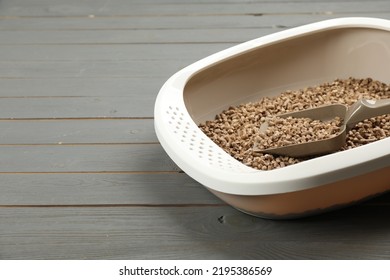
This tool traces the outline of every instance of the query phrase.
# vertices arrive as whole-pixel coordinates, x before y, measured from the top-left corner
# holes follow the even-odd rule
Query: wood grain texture
[[[255,218],[241,213],[227,206],[182,207],[96,207],[44,208],[40,207],[14,208],[2,208],[0,212],[0,259],[39,259],[43,258],[56,259],[70,258],[75,259],[157,259],[357,259],[390,259],[389,234],[390,230],[386,211],[388,207],[369,207],[362,205],[313,218],[290,221],[274,221]]]
[[[351,1],[312,1],[296,2],[276,1],[248,2],[244,4],[239,2],[223,3],[222,5],[214,2],[208,3],[209,2],[198,3],[194,1],[179,5],[175,2],[157,3],[133,3],[129,5],[128,1],[119,0],[111,1],[84,1],[80,3],[76,1],[58,2],[54,2],[47,0],[37,0],[26,3],[21,0],[16,1],[9,0],[1,2],[0,16],[86,16],[90,15],[99,16],[164,16],[181,15],[192,16],[201,14],[212,16],[216,15],[269,14],[312,14],[337,13],[378,12],[389,11],[389,1],[372,1],[368,2],[356,1],[351,4]]]
[[[172,60],[190,63],[227,48],[233,45],[224,43],[211,43],[197,44],[196,48],[192,47],[189,48],[187,44],[174,43],[172,44],[107,44],[85,45],[72,44],[64,45],[49,45],[45,46],[37,45],[0,45],[0,61],[5,62],[13,62],[17,61],[26,62],[84,62],[90,61],[102,63],[103,62],[123,62],[135,61],[139,63],[145,61],[149,63],[154,62],[158,64],[170,62]]]
[[[371,12],[367,11],[357,12],[352,14],[348,12],[334,14],[330,13],[314,14],[278,14],[270,15],[266,14],[259,16],[249,14],[235,15],[224,15],[214,16],[194,15],[190,16],[176,15],[159,17],[153,16],[122,16],[120,20],[109,16],[97,16],[92,18],[87,16],[72,17],[72,21],[65,17],[6,17],[1,20],[0,30],[98,30],[143,30],[152,29],[156,30],[169,29],[179,30],[180,29],[208,29],[213,28],[220,29],[243,28],[254,29],[278,27],[292,27],[317,21],[340,17],[357,16],[384,18],[390,18],[390,9],[379,12]]]
[[[182,68],[187,65],[187,63],[179,60],[173,60],[168,62],[164,61],[154,61],[146,60],[142,61],[141,66],[139,61],[111,61],[107,62],[95,61],[83,61],[41,62],[26,62],[22,61],[16,62],[0,62],[0,77],[5,78],[60,78],[73,78],[88,77],[123,78],[128,76],[137,77],[166,77],[167,73],[173,74]]]
[[[153,117],[153,106],[158,92],[154,92],[150,95],[142,94],[138,92],[134,92],[125,97],[79,97],[39,98],[7,98],[1,99],[0,106],[0,119],[6,120],[9,119],[46,119],[71,118],[75,119],[84,118],[138,118]]]
[[[158,141],[154,131],[153,123],[153,119],[79,119],[75,120],[25,120],[17,121],[13,120],[7,121],[0,121],[0,145],[56,144],[112,144],[157,143]]]
[[[102,78],[92,77],[66,78],[62,77],[49,79],[44,77],[38,78],[0,78],[0,97],[86,97],[100,97],[104,96],[117,97],[130,97],[134,96],[134,100],[141,98],[145,95],[151,95],[156,96],[165,81],[169,77],[169,73],[166,73],[166,77],[142,77]]]
[[[185,174],[176,172],[166,173],[88,173],[20,174],[0,174],[0,207],[16,205],[21,206],[56,206],[60,205],[67,206],[78,206],[97,205],[106,206],[121,205],[136,206],[142,205],[151,207],[155,205],[179,206],[194,205],[219,205],[224,203],[208,192],[205,188]]]
[[[59,44],[147,44],[165,44],[180,43],[193,44],[209,42],[212,43],[238,43],[257,38],[284,29],[276,27],[274,28],[246,29],[235,28],[229,29],[184,29],[174,30],[170,29],[158,30],[99,30],[98,32],[94,30],[61,30],[57,31],[49,30],[33,30],[29,31],[23,30],[17,30],[13,31],[7,30],[0,31],[0,45],[10,45],[19,44],[23,45],[30,44],[40,45]]]
[[[159,144],[133,144],[113,145],[107,144],[105,145],[44,145],[8,146],[6,145],[0,146],[0,153],[1,157],[0,166],[0,173],[29,172],[144,172],[179,171],[179,169],[168,156]]]

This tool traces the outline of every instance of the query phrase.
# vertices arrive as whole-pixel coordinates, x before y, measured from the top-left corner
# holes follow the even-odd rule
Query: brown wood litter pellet
[[[295,118],[291,117],[283,118],[275,116],[265,120],[266,128],[263,132],[260,125],[260,130],[258,134],[255,138],[255,143],[258,149],[262,150],[266,149],[286,146],[294,144],[298,144],[327,139],[334,137],[340,133],[340,129],[343,121],[341,118],[337,117],[331,120],[325,122],[309,118]]]
[[[199,125],[200,129],[212,140],[232,156],[246,165],[256,169],[265,170],[270,170],[283,167],[300,162],[307,159],[265,154],[255,155],[253,151],[254,143],[259,140],[261,123],[274,117],[279,114],[335,103],[351,105],[360,99],[375,99],[390,98],[390,85],[368,78],[362,79],[351,78],[347,79],[337,79],[332,82],[297,90],[288,90],[275,97],[265,97],[257,101],[230,107],[216,116],[214,120],[207,121]],[[345,145],[341,150],[349,149],[389,137],[390,133],[390,114],[364,120],[349,131]],[[284,141],[298,141],[293,133],[284,132]],[[272,144],[274,135],[270,134],[268,139],[263,139],[264,144],[268,141]],[[309,137],[304,141],[311,141],[316,140]]]

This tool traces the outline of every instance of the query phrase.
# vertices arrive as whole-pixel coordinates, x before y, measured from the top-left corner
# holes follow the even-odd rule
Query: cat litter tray
[[[390,21],[371,18],[340,18],[310,24],[269,35],[237,45],[203,59],[177,72],[162,87],[157,97],[155,105],[155,129],[162,146],[175,163],[186,173],[204,186],[222,200],[245,213],[266,218],[283,219],[301,217],[323,212],[346,206],[383,193],[390,190],[390,137],[363,146],[323,156],[285,167],[268,171],[262,171],[251,168],[236,160],[217,145],[198,128],[199,123],[214,119],[215,115],[230,106],[258,100],[263,97],[276,95],[283,91],[298,89],[331,81],[337,78],[359,77],[364,78],[368,77],[390,84]]]

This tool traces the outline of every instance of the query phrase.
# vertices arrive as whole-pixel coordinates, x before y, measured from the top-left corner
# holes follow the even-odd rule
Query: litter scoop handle
[[[368,100],[362,99],[353,104],[347,111],[344,121],[348,129],[352,127],[359,122],[366,119],[386,114],[390,114],[390,99]]]

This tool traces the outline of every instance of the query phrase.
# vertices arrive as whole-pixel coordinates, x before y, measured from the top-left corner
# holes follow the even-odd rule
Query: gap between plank
[[[0,176],[2,174],[8,174],[12,175],[13,174],[17,175],[24,174],[77,174],[176,174],[185,173],[184,171],[178,170],[172,170],[170,171],[12,171],[14,172],[8,171],[0,172]]]
[[[153,121],[154,117],[74,117],[76,118],[66,117],[63,118],[59,117],[57,118],[55,117],[51,118],[0,118],[0,121],[49,121],[62,120],[60,121],[67,120],[71,121],[80,120],[140,120],[149,119]]]
[[[67,143],[60,142],[56,143],[35,143],[37,144],[31,143],[23,143],[11,144],[13,143],[5,144],[1,144],[0,142],[0,147],[15,146],[100,146],[113,145],[117,146],[122,145],[152,145],[161,144],[158,142],[135,142],[123,143],[125,142],[117,143]]]
[[[176,208],[199,207],[216,207],[227,206],[227,203],[217,203],[215,204],[89,204],[83,205],[85,204],[53,205],[0,205],[0,208],[98,208],[96,207],[103,208],[116,207],[139,208]]]
[[[165,14],[148,14],[126,15],[122,14],[112,15],[96,15],[92,14],[88,15],[75,15],[71,16],[63,15],[42,15],[26,16],[28,15],[20,16],[0,16],[0,18],[5,20],[10,19],[25,19],[48,18],[78,19],[85,18],[137,18],[170,17],[206,17],[245,16],[275,16],[298,15],[326,15],[349,14],[355,14],[360,12],[351,10],[352,11],[330,11],[296,12],[291,12],[279,13],[275,12],[255,13],[193,13]],[[367,13],[374,14],[379,13],[383,13],[383,11],[364,11]]]

